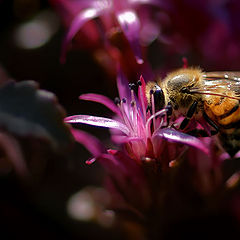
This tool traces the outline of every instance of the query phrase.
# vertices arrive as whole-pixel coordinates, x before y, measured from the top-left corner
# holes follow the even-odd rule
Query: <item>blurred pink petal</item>
[[[98,157],[103,154],[101,153],[107,152],[106,148],[104,147],[98,139],[91,135],[85,132],[75,129],[72,128],[71,131],[76,141],[80,143],[85,146],[92,155],[96,157]],[[89,160],[89,163],[93,161]]]
[[[143,64],[143,58],[140,43],[144,43],[146,45],[153,41],[153,38],[147,38],[145,33],[144,26],[149,23],[148,33],[149,36],[154,36],[155,40],[161,31],[158,31],[160,24],[157,20],[158,19],[157,15],[152,14],[156,12],[155,8],[159,10],[164,6],[163,1],[153,0],[143,0],[139,1],[129,0],[94,0],[88,1],[74,0],[50,0],[55,8],[57,9],[63,18],[63,20],[69,29],[63,45],[63,52],[65,56],[67,46],[76,34],[81,30],[86,39],[90,39],[91,33],[95,32],[94,36],[91,42],[88,46],[93,50],[96,46],[104,48],[111,54],[114,47],[116,51],[121,51],[121,47],[119,48],[110,41],[106,44],[106,42],[102,40],[101,35],[108,36],[117,29],[121,29],[129,44],[126,51],[127,51],[135,56],[136,62],[134,63]],[[100,22],[91,24],[91,28],[87,31],[81,29],[85,23],[92,20],[97,17]],[[148,15],[144,14],[147,10]],[[122,41],[121,46],[125,45]],[[121,60],[121,56],[119,60],[124,65]],[[99,46],[99,40],[101,41]],[[64,61],[64,56],[62,58]],[[81,40],[77,43],[81,42]]]
[[[131,10],[127,10],[125,11],[119,12],[117,13],[117,17],[119,24],[121,27],[125,35],[128,40],[136,58],[136,59],[139,64],[142,64],[143,62],[140,45],[139,41],[140,27],[140,23],[137,15],[136,12],[135,12]]]
[[[99,16],[102,10],[98,10],[95,8],[90,8],[82,11],[76,16],[72,22],[70,27],[67,33],[63,42],[62,52],[61,61],[64,62],[65,60],[67,49],[68,45],[77,33],[86,22]]]

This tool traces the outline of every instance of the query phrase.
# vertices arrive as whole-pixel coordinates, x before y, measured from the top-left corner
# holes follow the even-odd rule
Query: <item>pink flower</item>
[[[139,72],[135,59],[140,63],[145,59],[146,52],[149,49],[143,48],[157,39],[161,43],[155,46],[156,54],[152,56],[152,61],[156,62],[159,55],[162,60],[166,55],[168,60],[163,63],[159,60],[156,64],[162,64],[161,68],[175,66],[176,54],[188,56],[191,59],[197,59],[196,64],[203,66],[206,70],[238,70],[240,66],[240,46],[239,41],[240,37],[240,33],[239,15],[240,5],[238,1],[234,0],[214,1],[195,1],[183,0],[185,1],[171,0],[166,1],[160,0],[94,0],[90,1],[82,0],[50,0],[61,15],[64,22],[68,30],[63,46],[63,51],[64,55],[70,42],[74,40],[74,46],[78,46],[94,50],[94,54],[101,64],[106,68],[108,72],[113,72],[116,60],[120,62],[125,73],[133,69]],[[128,59],[128,66],[126,66],[126,59]]]
[[[94,158],[86,162],[91,164],[96,160],[100,162],[107,171],[110,177],[108,185],[116,198],[115,205],[125,207],[131,203],[131,208],[138,209],[147,209],[151,202],[151,188],[147,187],[149,184],[149,180],[146,176],[146,170],[150,165],[151,171],[154,169],[162,169],[155,171],[168,172],[182,157],[189,147],[192,152],[191,158],[197,169],[205,173],[214,167],[211,161],[212,158],[210,150],[208,149],[209,145],[202,140],[166,126],[166,120],[167,108],[156,112],[152,106],[152,110],[147,110],[148,106],[147,100],[145,94],[145,82],[142,76],[138,82],[138,93],[136,97],[133,85],[128,86],[127,81],[120,71],[117,80],[119,92],[119,98],[115,99],[115,103],[111,100],[104,96],[96,94],[85,94],[80,96],[80,99],[85,100],[94,101],[105,105],[115,114],[113,118],[109,118],[85,115],[76,115],[65,118],[65,122],[75,124],[79,123],[102,127],[111,128],[112,140],[122,148],[118,150],[107,149],[94,137],[81,131],[73,130],[73,134],[76,140],[84,145],[93,154]],[[197,153],[200,160],[194,161]],[[205,161],[210,161],[208,165],[204,167]]]
[[[159,19],[159,9],[164,5],[163,1],[155,0],[88,0],[51,0],[52,4],[58,11],[62,17],[68,29],[63,46],[63,59],[70,42],[75,38],[83,46],[95,49],[103,46],[111,55],[120,58],[116,55],[126,54],[128,52],[124,50],[126,44],[120,33],[123,33],[129,44],[128,50],[133,52],[137,62],[142,65],[143,59],[140,45],[147,45],[159,36],[159,29],[158,25]],[[77,37],[79,33],[81,37]]]
[[[166,140],[173,143],[179,143],[196,148],[208,155],[208,150],[201,140],[197,138],[171,128],[166,126],[166,117],[168,109],[165,108],[155,113],[154,104],[152,104],[151,112],[148,108],[147,99],[145,93],[145,82],[142,76],[138,82],[138,93],[136,97],[134,90],[136,86],[133,84],[128,85],[126,80],[122,72],[119,72],[117,81],[119,92],[119,98],[115,98],[115,103],[106,97],[96,94],[84,94],[80,96],[80,99],[102,103],[115,113],[114,118],[107,118],[95,116],[83,115],[77,115],[68,117],[64,120],[69,123],[80,123],[109,128],[112,129],[112,138],[115,143],[122,144],[126,147],[129,155],[139,163],[146,157],[162,161],[161,160],[161,156],[163,149],[163,142]]]
[[[225,216],[226,211],[235,216],[238,213],[231,213],[240,209],[227,205],[226,200],[237,204],[230,191],[237,190],[236,186],[240,178],[239,172],[234,166],[239,159],[225,160],[229,157],[220,154],[214,137],[198,138],[177,130],[171,127],[173,123],[176,123],[182,119],[173,119],[168,126],[166,118],[169,109],[164,108],[156,113],[153,105],[150,112],[145,94],[145,80],[140,76],[137,94],[135,94],[136,86],[130,84],[130,89],[124,74],[119,71],[117,81],[119,92],[119,97],[113,101],[104,96],[96,94],[82,94],[79,99],[97,102],[103,104],[115,113],[112,118],[84,115],[78,115],[67,117],[66,122],[75,124],[79,123],[110,128],[113,142],[118,145],[118,150],[106,148],[99,140],[87,133],[73,129],[72,133],[76,140],[85,146],[94,157],[86,162],[90,164],[97,161],[102,165],[106,172],[106,187],[111,196],[111,203],[109,208],[113,209],[118,217],[123,220],[132,221],[138,225],[138,234],[144,235],[146,239],[159,238],[183,221],[196,221],[203,212],[206,218],[213,216],[218,211]],[[197,122],[192,122],[188,130],[199,126]],[[207,132],[207,126],[203,125]],[[224,169],[228,164],[227,171]]]

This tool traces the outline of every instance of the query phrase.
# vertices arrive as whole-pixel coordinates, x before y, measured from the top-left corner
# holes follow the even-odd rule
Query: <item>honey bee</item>
[[[193,118],[197,121],[204,118],[212,130],[213,128],[212,135],[217,133],[221,144],[232,158],[240,149],[240,107],[239,103],[240,97],[240,72],[204,72],[199,68],[182,68],[168,74],[162,81],[160,80],[156,82],[149,82],[146,87],[146,94],[150,107],[153,100],[156,111],[167,106],[170,111],[170,117],[174,117],[176,118],[181,115],[185,117],[181,123],[179,129],[182,130],[186,129],[189,123]]]

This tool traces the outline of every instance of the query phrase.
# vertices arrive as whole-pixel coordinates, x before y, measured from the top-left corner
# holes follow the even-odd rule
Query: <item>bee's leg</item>
[[[172,116],[172,112],[173,112],[171,103],[169,102],[166,107],[165,107],[167,111],[166,114],[166,119],[165,117],[166,122],[165,123],[162,127],[162,128],[167,127],[169,126],[171,117]],[[172,127],[174,127],[173,125]]]
[[[218,127],[208,116],[204,111],[203,116],[204,118],[210,126],[211,126],[216,130],[211,131],[211,135],[214,135],[218,133],[219,132],[219,128]]]
[[[196,100],[190,107],[188,111],[186,116],[182,122],[180,126],[180,130],[181,130],[185,129],[193,115],[194,115],[195,111],[196,111],[198,102]]]

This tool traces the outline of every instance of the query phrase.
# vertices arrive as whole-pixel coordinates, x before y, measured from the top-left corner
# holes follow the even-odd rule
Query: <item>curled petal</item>
[[[157,138],[165,139],[166,140],[172,142],[184,144],[198,149],[202,151],[207,154],[209,154],[209,150],[208,149],[202,142],[202,141],[197,138],[192,136],[175,130],[170,128],[163,128],[165,129],[160,129],[154,132],[153,136],[153,140],[155,140]]]
[[[121,131],[127,135],[129,135],[129,131],[127,127],[125,125],[118,121],[112,119],[101,117],[86,115],[75,115],[73,116],[72,116],[65,118],[65,122],[70,123],[79,123],[102,127],[111,128],[117,129]]]
[[[166,114],[167,110],[168,109],[163,109],[159,111],[149,117],[146,123],[146,128],[147,130],[150,126],[151,121],[158,116],[159,117],[160,117],[165,114]]]
[[[134,11],[130,10],[125,10],[127,11],[124,11],[117,13],[117,18],[120,25],[125,35],[128,40],[133,51],[134,52],[137,63],[142,64],[143,62],[139,40],[140,23],[139,19],[137,15]]]
[[[85,146],[85,147],[93,156],[98,157],[102,155],[102,154],[107,152],[106,148],[104,147],[98,139],[91,135],[85,132],[75,129],[72,128],[71,131],[76,141],[80,143]],[[87,162],[88,164],[93,162],[93,160],[88,160]]]
[[[108,108],[115,113],[119,115],[121,115],[120,112],[119,108],[116,106],[112,100],[102,95],[98,94],[93,94],[89,93],[91,94],[84,94],[79,97],[79,99],[84,100],[92,101],[100,103],[104,105]]]
[[[101,12],[101,10],[94,8],[89,8],[82,11],[76,16],[72,22],[70,27],[63,42],[62,52],[61,61],[64,62],[65,60],[65,59],[67,48],[68,45],[80,29],[86,22],[99,16]]]

